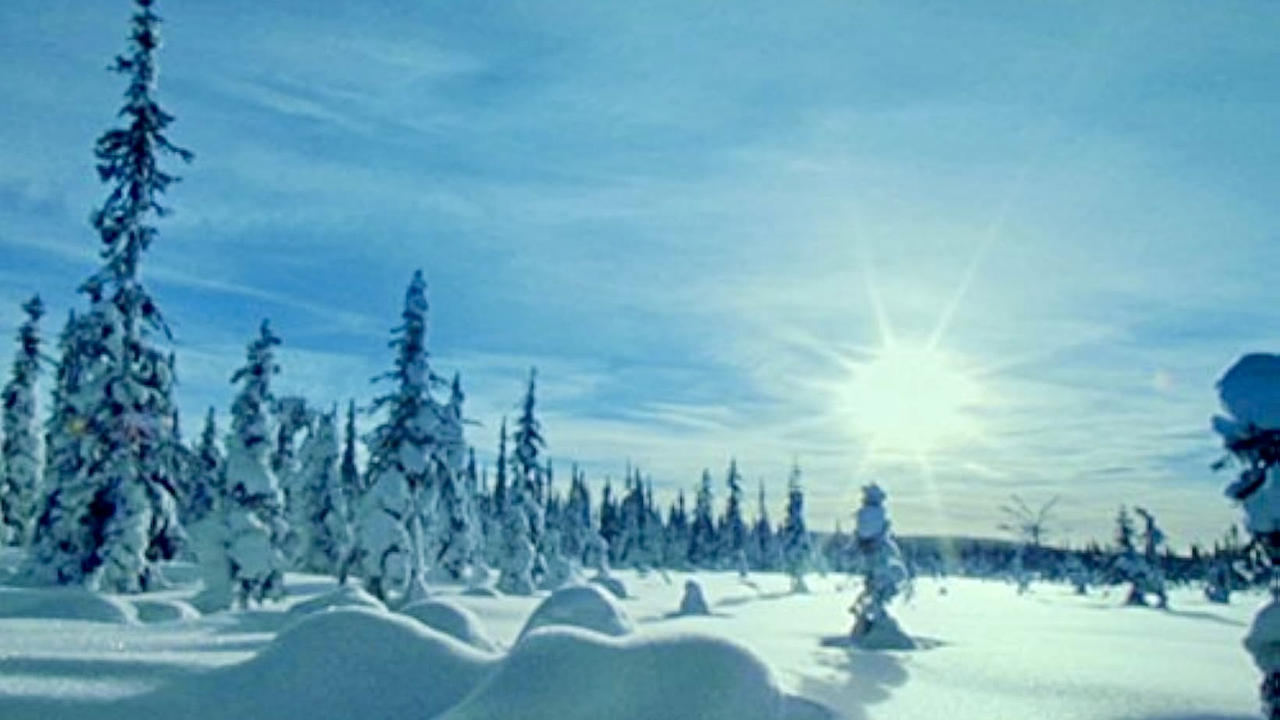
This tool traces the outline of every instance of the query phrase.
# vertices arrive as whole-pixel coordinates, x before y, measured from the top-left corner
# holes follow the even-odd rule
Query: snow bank
[[[542,601],[532,613],[518,636],[518,641],[536,629],[552,625],[564,625],[581,628],[609,636],[624,636],[634,632],[634,625],[625,610],[606,592],[593,585],[567,587],[556,591]]]
[[[114,597],[75,588],[0,588],[0,618],[76,620],[117,624],[136,624],[139,619],[137,610],[129,602]]]
[[[290,617],[300,617],[331,609],[346,608],[362,608],[379,611],[386,611],[385,605],[373,596],[357,586],[344,585],[328,593],[322,594],[293,606],[289,611]]]
[[[460,701],[490,670],[496,660],[411,619],[363,609],[337,609],[309,616],[283,632],[258,655],[245,662],[174,682],[163,689],[116,703],[103,718],[182,718],[186,720],[230,720],[238,718],[305,718],[311,720],[398,720],[432,717]]]
[[[765,665],[747,650],[729,641],[708,637],[683,636],[615,639],[576,628],[545,628],[529,635],[512,650],[506,661],[465,700],[438,720],[491,720],[495,718],[522,718],[544,720],[651,720],[658,718],[712,720],[784,720],[792,709]]]
[[[1245,428],[1251,426],[1265,430],[1280,430],[1280,355],[1256,353],[1243,356],[1219,379],[1218,388],[1222,405],[1236,423]],[[1219,432],[1227,436],[1232,430],[1220,419],[1215,419],[1215,425]]]
[[[427,600],[413,603],[400,610],[402,614],[411,617],[425,625],[456,639],[474,648],[488,652],[498,652],[498,646],[488,635],[479,619],[473,612],[454,603],[443,600]]]

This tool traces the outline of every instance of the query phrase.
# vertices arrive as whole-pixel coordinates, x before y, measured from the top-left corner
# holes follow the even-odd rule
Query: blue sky
[[[805,467],[812,520],[823,530],[855,509],[860,484],[876,479],[888,489],[898,532],[996,534],[997,505],[1013,491],[1035,502],[1062,495],[1055,539],[1106,538],[1117,505],[1143,503],[1159,515],[1175,544],[1218,536],[1236,517],[1208,466],[1219,454],[1207,420],[1216,409],[1212,383],[1238,353],[1277,347],[1280,315],[1268,269],[1280,265],[1280,90],[1280,5],[1266,2],[1175,3],[709,2],[365,2],[160,2],[166,22],[160,100],[177,118],[170,136],[195,151],[144,273],[177,330],[182,402],[190,432],[205,405],[229,406],[229,377],[260,317],[269,316],[285,341],[280,389],[328,402],[372,396],[367,379],[391,363],[385,340],[412,269],[422,267],[430,282],[432,349],[440,370],[463,372],[474,443],[487,453],[496,443],[497,419],[515,406],[529,365],[537,365],[551,455],[618,478],[628,460],[648,470],[664,495],[736,456],[750,484],[765,478],[778,516],[787,468],[795,458]],[[45,332],[52,335],[93,263],[95,240],[86,217],[103,194],[92,173],[92,140],[112,122],[123,84],[102,69],[123,46],[128,3],[15,0],[1,5],[0,259],[0,332],[12,336],[21,297],[39,290],[55,310]],[[873,452],[865,431],[876,419],[841,387],[882,342],[875,298],[900,342],[935,344],[981,391],[964,410],[973,433],[919,457]]]

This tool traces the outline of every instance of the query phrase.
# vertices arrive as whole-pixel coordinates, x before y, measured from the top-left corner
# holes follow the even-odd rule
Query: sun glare
[[[842,402],[855,432],[869,441],[873,450],[906,455],[923,455],[932,450],[978,435],[977,421],[970,412],[981,396],[978,383],[943,354],[926,348],[892,345],[884,348],[867,361],[850,363],[850,373]]]

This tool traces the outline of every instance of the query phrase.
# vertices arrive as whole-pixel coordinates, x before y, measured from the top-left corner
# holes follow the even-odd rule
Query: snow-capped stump
[[[496,659],[408,618],[361,609],[340,609],[311,615],[286,630],[256,656],[240,664],[181,679],[154,692],[132,697],[114,704],[106,717],[164,717],[215,720],[242,718],[305,718],[309,720],[374,720],[433,717],[459,702],[491,671]]]
[[[486,678],[461,704],[441,716],[440,720],[490,720],[494,718],[554,718],[558,720],[651,720],[659,718],[711,720],[788,720],[792,707],[763,662],[737,644],[717,638],[684,635],[660,638],[611,638],[574,628],[547,628],[520,642],[493,674]],[[803,717],[818,717],[811,711]]]
[[[401,609],[401,613],[418,621],[427,626],[452,637],[474,648],[488,652],[498,652],[498,646],[488,635],[478,617],[469,610],[449,601],[436,599],[416,602]]]
[[[601,634],[616,637],[634,633],[634,625],[625,610],[607,593],[592,585],[563,587],[549,596],[537,607],[526,622],[517,640],[522,640],[534,630],[553,625],[578,627]]]
[[[115,624],[135,624],[139,621],[137,608],[125,600],[77,588],[30,589],[24,588],[0,588],[0,619],[32,619],[75,620]]]
[[[683,596],[678,611],[678,615],[711,615],[702,586],[698,581],[691,579],[686,581]]]
[[[194,620],[200,618],[200,613],[188,603],[180,600],[170,599],[146,598],[133,600],[132,603],[136,610],[139,620],[144,623],[178,622]]]
[[[386,606],[374,596],[360,587],[349,585],[344,585],[328,593],[323,594],[299,603],[290,608],[289,615],[299,617],[333,609],[350,608],[362,608],[377,611],[387,611]]]

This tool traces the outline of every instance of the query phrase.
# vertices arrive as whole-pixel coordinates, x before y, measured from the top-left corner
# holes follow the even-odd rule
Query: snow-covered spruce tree
[[[1246,355],[1235,362],[1217,383],[1217,391],[1224,414],[1213,417],[1213,428],[1221,437],[1228,456],[1214,465],[1219,470],[1232,461],[1241,468],[1238,477],[1224,489],[1227,496],[1243,507],[1246,529],[1265,553],[1272,566],[1280,562],[1280,378],[1280,355],[1258,353]],[[1257,613],[1243,642],[1264,677],[1260,691],[1264,716],[1273,720],[1280,719],[1280,597],[1274,572],[1271,576],[1271,601]]]
[[[51,412],[45,424],[45,457],[41,483],[41,493],[28,562],[22,569],[31,581],[67,584],[84,582],[83,559],[90,557],[94,547],[93,524],[81,522],[85,507],[93,501],[96,488],[84,471],[90,442],[90,434],[86,415],[89,396],[82,388],[87,385],[89,373],[101,359],[102,335],[90,316],[78,316],[72,311],[59,336],[60,357],[55,372]]]
[[[540,453],[546,446],[540,424],[535,415],[536,367],[530,371],[525,395],[521,404],[521,413],[516,422],[516,428],[513,434],[513,463],[514,477],[511,481],[513,487],[518,487],[527,505],[525,511],[529,516],[531,539],[539,550],[540,535],[544,526],[545,490],[546,476],[545,469],[540,461]]]
[[[1165,538],[1164,534],[1156,524],[1154,516],[1147,510],[1141,507],[1135,507],[1135,512],[1143,519],[1144,525],[1142,538],[1143,542],[1143,556],[1146,571],[1143,580],[1143,590],[1146,595],[1154,595],[1156,599],[1156,606],[1160,608],[1166,608],[1168,601],[1164,576],[1161,566],[1161,559],[1159,555],[1159,547],[1164,544]]]
[[[1116,550],[1112,560],[1111,573],[1115,580],[1129,583],[1130,587],[1125,604],[1143,606],[1147,605],[1146,596],[1150,583],[1151,570],[1144,555],[1138,552],[1132,518],[1126,508],[1122,506],[1117,514],[1115,542]]]
[[[811,537],[807,529],[804,517],[804,498],[799,465],[793,465],[788,484],[788,499],[785,519],[779,531],[779,542],[782,546],[785,568],[791,579],[791,592],[805,593],[809,591],[803,576],[810,571],[813,561],[813,549]]]
[[[121,114],[127,126],[109,130],[97,139],[95,150],[99,178],[110,187],[106,200],[90,217],[102,244],[103,266],[80,286],[95,306],[91,314],[101,333],[93,348],[71,347],[68,351],[92,350],[96,359],[88,376],[78,378],[88,442],[83,449],[82,477],[71,480],[90,501],[74,508],[65,496],[47,499],[45,517],[59,525],[37,541],[37,552],[58,568],[58,582],[81,583],[101,589],[128,592],[149,589],[161,581],[155,562],[175,555],[182,542],[166,449],[176,441],[171,424],[173,414],[171,357],[150,344],[149,334],[169,331],[154,300],[138,278],[142,256],[158,235],[151,221],[166,212],[157,199],[176,178],[159,168],[160,155],[169,154],[188,161],[192,154],[170,143],[163,132],[172,119],[155,101],[159,19],[152,10],[153,0],[136,0],[127,54],[117,57],[113,70],[129,78]]]
[[[0,395],[3,411],[0,459],[0,542],[12,545],[25,545],[31,534],[39,479],[39,444],[36,402],[36,383],[41,361],[38,323],[44,312],[43,304],[37,294],[21,306],[27,318],[18,331],[18,347],[13,363],[11,377]]]
[[[615,564],[628,567],[640,568],[643,564],[641,541],[644,520],[643,513],[643,494],[638,475],[628,468],[626,472],[626,491],[618,506],[618,511],[620,518],[621,533],[618,539],[618,548],[614,555]]]
[[[682,488],[678,492],[676,501],[670,506],[664,532],[663,566],[679,570],[688,569],[689,563],[688,552],[690,540],[689,523],[684,492]]]
[[[217,430],[215,409],[211,406],[207,412],[200,438],[195,450],[195,466],[191,480],[186,484],[191,492],[183,499],[180,509],[184,526],[190,527],[203,520],[218,508],[224,501],[226,494],[225,461],[217,439]]]
[[[494,568],[500,566],[505,548],[505,529],[507,502],[507,441],[506,418],[505,415],[500,422],[499,442],[496,460],[494,487],[487,504],[488,514],[486,519],[485,556],[487,564]]]
[[[429,527],[433,577],[455,581],[463,579],[479,547],[477,542],[473,504],[474,484],[468,485],[467,449],[464,437],[463,394],[460,378],[456,373],[451,384],[450,399],[442,409],[437,434],[443,464],[438,470],[436,502],[423,519],[424,527]],[[474,476],[474,461],[469,470]]]
[[[430,394],[430,385],[438,380],[429,367],[426,344],[428,307],[425,281],[420,270],[414,274],[406,292],[401,325],[395,328],[390,346],[398,350],[394,369],[376,378],[396,382],[396,389],[375,399],[372,410],[386,412],[385,418],[369,436],[368,487],[360,502],[357,542],[360,564],[368,590],[384,601],[397,594],[396,600],[413,598],[425,593],[425,540],[421,520],[421,508],[434,506],[437,479],[446,463],[437,435],[441,410]]]
[[[907,572],[897,545],[891,534],[891,525],[884,504],[887,494],[877,485],[873,483],[863,487],[862,507],[857,511],[855,537],[865,572],[863,588],[850,610],[856,616],[851,635],[854,642],[867,649],[912,649],[916,644],[903,631],[887,609],[889,603],[901,590],[907,579]]]
[[[297,534],[302,543],[298,564],[302,569],[312,572],[334,575],[338,574],[352,544],[352,537],[344,487],[339,466],[339,450],[336,409],[318,415],[299,449],[300,475],[303,481],[299,489],[299,504],[304,510],[300,515],[303,525]]]
[[[591,524],[590,494],[581,471],[576,466],[572,469],[570,488],[564,508],[561,514],[561,550],[564,557],[579,564],[583,563],[589,535],[594,534]]]
[[[246,364],[232,374],[231,383],[241,385],[231,407],[232,423],[226,442],[225,480],[227,492],[219,508],[193,529],[206,588],[195,602],[205,611],[281,598],[284,594],[284,573],[288,564],[285,549],[289,536],[282,493],[270,462],[274,436],[272,419],[269,413],[273,398],[270,387],[270,378],[280,370],[274,360],[274,348],[281,342],[264,319],[259,329],[259,336],[247,345]]]
[[[726,485],[728,489],[725,511],[720,521],[718,536],[721,542],[720,556],[722,561],[738,562],[746,551],[747,543],[747,529],[742,514],[742,478],[736,466],[736,459],[731,461],[726,477]]]
[[[762,479],[759,484],[757,513],[755,521],[752,527],[750,549],[748,556],[752,569],[759,571],[771,571],[777,569],[779,553],[772,525],[769,518],[767,507],[764,483]]]
[[[531,370],[521,412],[513,438],[513,476],[507,489],[503,526],[503,557],[500,563],[501,574],[498,583],[498,589],[509,594],[532,594],[535,568],[538,564],[541,538],[544,527],[543,509],[540,499],[543,488],[543,469],[539,461],[539,452],[545,445],[539,424],[534,414],[536,370]]]
[[[271,459],[272,469],[278,478],[284,479],[296,473],[300,461],[297,440],[298,436],[310,430],[315,414],[303,397],[295,396],[287,396],[274,399],[271,411],[276,421],[276,434]],[[286,489],[286,503],[288,500],[288,493]]]
[[[611,478],[606,477],[602,493],[599,514],[599,526],[598,535],[605,544],[609,562],[616,562],[622,547],[622,519],[618,503],[614,497]]]
[[[343,449],[339,469],[339,473],[349,513],[350,515],[363,492],[364,488],[357,458],[357,433],[355,421],[356,407],[354,400],[350,400],[347,407],[343,441]]]
[[[719,543],[712,515],[712,501],[711,476],[709,470],[704,469],[695,499],[695,505],[689,535],[688,560],[694,567],[706,569],[715,567],[718,563]]]

